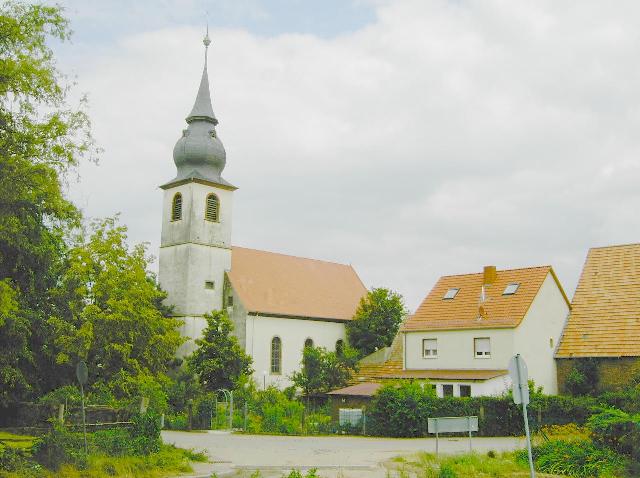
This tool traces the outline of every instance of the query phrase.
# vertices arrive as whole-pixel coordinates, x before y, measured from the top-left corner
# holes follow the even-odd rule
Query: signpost
[[[82,420],[83,428],[84,442],[85,454],[88,455],[88,451],[86,431],[85,402],[84,404],[84,385],[86,385],[88,380],[88,369],[86,364],[84,361],[80,361],[76,367],[76,376],[80,385],[81,393]]]
[[[508,370],[512,381],[513,400],[515,404],[522,405],[527,445],[528,456],[530,471],[530,477],[535,478],[535,473],[532,454],[530,433],[528,420],[527,407],[530,401],[528,383],[528,370],[523,358],[517,353],[509,362]]]
[[[469,449],[472,450],[471,433],[479,431],[478,424],[478,416],[468,416],[466,417],[452,417],[428,418],[428,433],[436,435],[436,455],[438,455],[439,449],[439,434],[443,433],[468,432],[469,438]]]

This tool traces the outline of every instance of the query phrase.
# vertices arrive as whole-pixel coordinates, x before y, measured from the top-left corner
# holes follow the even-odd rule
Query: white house
[[[312,343],[333,350],[345,339],[345,322],[351,319],[366,289],[351,266],[231,246],[233,194],[237,188],[221,177],[226,162],[226,152],[216,130],[218,122],[212,110],[206,60],[195,103],[186,120],[188,125],[174,147],[173,156],[177,169],[176,177],[161,187],[164,191],[161,242],[159,258],[159,282],[168,295],[166,302],[174,307],[174,315],[183,320],[182,334],[189,339],[178,352],[182,357],[194,351],[194,338],[200,337],[206,325],[204,314],[226,307],[235,325],[235,333],[248,354],[252,355],[256,381],[261,385],[272,384],[287,386],[291,372],[299,369],[304,345]],[[205,36],[205,47],[210,43]]]
[[[503,393],[511,384],[506,369],[511,356],[520,353],[528,364],[529,377],[548,394],[557,394],[556,364],[554,354],[570,309],[570,304],[552,268],[548,266],[497,271],[494,266],[488,266],[480,273],[441,277],[413,315],[404,323],[394,343],[389,349],[363,361],[358,379],[362,381],[377,381],[393,378],[429,379],[435,386],[439,396],[466,396],[495,395]]]

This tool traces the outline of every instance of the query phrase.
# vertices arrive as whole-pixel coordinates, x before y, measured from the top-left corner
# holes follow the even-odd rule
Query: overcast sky
[[[156,256],[160,238],[162,184],[176,175],[171,153],[195,98],[203,61],[202,37],[207,10],[210,24],[209,74],[219,134],[228,154],[224,178],[240,188],[235,192],[233,242],[237,245],[352,264],[367,286],[388,286],[402,293],[412,311],[441,275],[474,272],[489,264],[504,268],[551,264],[571,297],[589,246],[640,242],[640,2],[493,1],[331,1],[273,0],[98,1],[70,0],[63,3],[76,33],[71,44],[55,46],[61,70],[77,76],[76,94],[88,92],[94,134],[104,151],[99,165],[83,165],[79,182],[70,184],[70,195],[90,218],[120,213],[133,242],[147,241]]]

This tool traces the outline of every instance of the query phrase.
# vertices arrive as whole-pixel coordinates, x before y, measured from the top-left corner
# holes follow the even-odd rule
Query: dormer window
[[[449,288],[443,297],[443,300],[451,300],[455,298],[460,289],[458,288]]]
[[[518,283],[511,283],[506,286],[506,287],[502,295],[511,295],[515,294],[518,289],[520,284]]]
[[[172,202],[171,215],[171,220],[176,221],[181,220],[182,216],[182,197],[181,193],[176,193],[173,198]]]
[[[219,198],[213,193],[208,195],[206,199],[205,220],[213,222],[218,222],[219,218]]]

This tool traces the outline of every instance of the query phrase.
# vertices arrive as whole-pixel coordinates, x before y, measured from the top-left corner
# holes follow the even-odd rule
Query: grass
[[[26,450],[31,449],[36,438],[32,436],[22,435],[18,435],[2,431],[0,431],[0,447],[8,447],[16,449],[24,449]]]
[[[437,457],[433,454],[427,453],[420,453],[413,456],[396,458],[386,465],[390,470],[387,476],[400,478],[417,476],[423,478],[515,478],[519,477],[524,478],[529,476],[528,466],[517,460],[515,453],[500,453],[490,452],[486,454],[477,453],[454,455],[442,455]],[[557,476],[559,475],[537,474],[540,478]]]
[[[163,445],[159,452],[144,456],[111,457],[100,454],[89,454],[87,468],[80,469],[71,465],[64,465],[57,471],[49,471],[26,457],[22,461],[18,470],[10,472],[0,470],[0,478],[158,478],[164,478],[194,471],[189,462],[197,461],[205,463],[208,459],[205,454],[179,448],[172,445]],[[25,440],[5,437],[3,433],[2,439],[3,443],[19,444],[21,451],[29,451],[25,446],[26,438],[30,438],[33,444],[33,437],[19,437]]]

